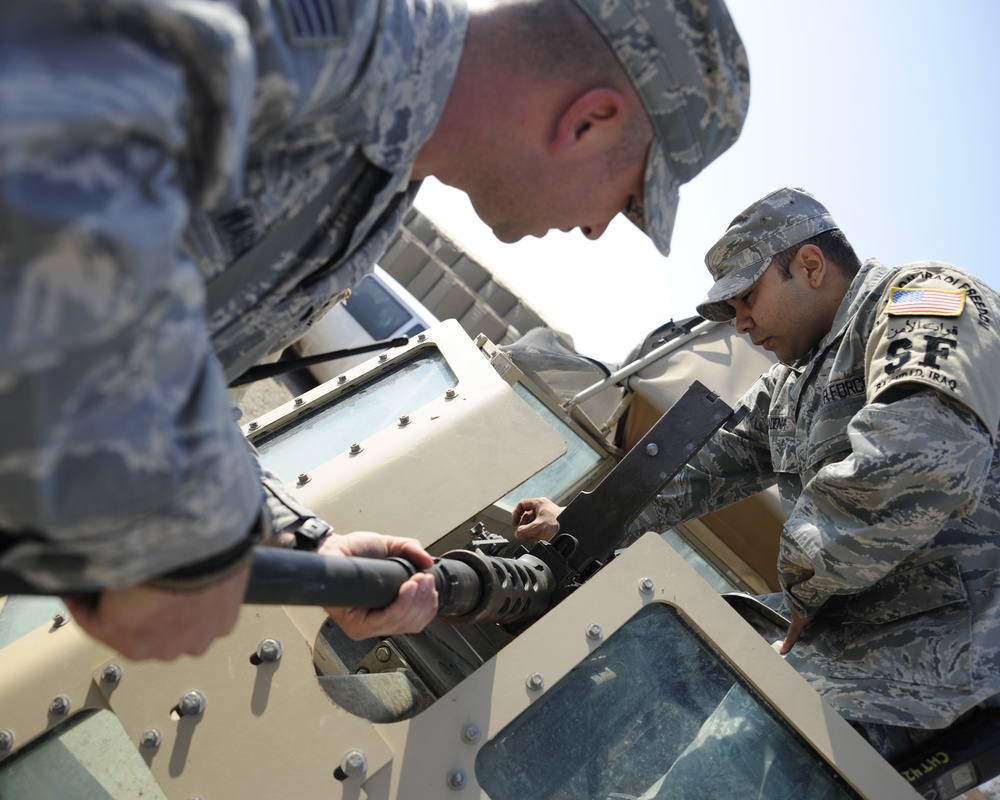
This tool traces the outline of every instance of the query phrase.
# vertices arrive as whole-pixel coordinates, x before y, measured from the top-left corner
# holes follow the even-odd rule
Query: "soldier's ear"
[[[822,250],[814,245],[808,244],[800,247],[792,264],[792,269],[800,269],[804,277],[812,288],[820,288],[829,270],[829,264]]]
[[[599,87],[583,93],[570,104],[557,120],[549,147],[550,154],[560,157],[585,158],[604,151],[616,143],[623,134],[625,114],[625,99],[621,93],[609,87]]]

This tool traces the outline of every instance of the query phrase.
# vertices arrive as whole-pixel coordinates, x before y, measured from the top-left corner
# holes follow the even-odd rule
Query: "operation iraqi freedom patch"
[[[885,313],[896,316],[942,316],[955,317],[960,316],[963,310],[966,294],[966,290],[928,289],[916,289],[893,287]]]

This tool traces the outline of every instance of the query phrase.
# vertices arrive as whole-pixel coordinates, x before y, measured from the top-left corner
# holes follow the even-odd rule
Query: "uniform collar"
[[[365,156],[372,163],[389,172],[406,171],[407,181],[418,153],[437,127],[453,85],[462,53],[468,25],[468,11],[465,0],[426,0],[415,5],[403,2],[389,3],[385,9],[369,67],[384,73],[379,79],[386,91],[373,93],[370,102],[379,104],[371,110],[374,127],[364,147]]]

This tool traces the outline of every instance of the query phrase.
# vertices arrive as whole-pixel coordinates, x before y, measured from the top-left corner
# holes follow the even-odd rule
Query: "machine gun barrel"
[[[262,547],[255,551],[245,602],[262,604],[341,606],[382,609],[396,598],[400,585],[419,570],[410,563],[400,558],[375,559],[356,557],[333,557],[280,549]],[[491,622],[510,624],[544,613],[556,585],[551,570],[531,554],[518,558],[501,558],[465,550],[456,550],[445,554],[425,571],[434,576],[439,598],[439,616],[452,623]]]
[[[332,607],[383,608],[395,600],[401,585],[419,570],[408,561],[398,558],[335,557],[278,548],[258,547],[254,553],[245,601],[252,604],[309,605]],[[534,556],[524,555],[519,558],[501,558],[464,550],[456,550],[443,555],[426,571],[434,576],[439,598],[438,615],[452,623],[491,622],[510,624],[541,615],[548,606],[556,584],[550,569]],[[42,595],[51,594],[11,574],[0,572],[0,594]]]

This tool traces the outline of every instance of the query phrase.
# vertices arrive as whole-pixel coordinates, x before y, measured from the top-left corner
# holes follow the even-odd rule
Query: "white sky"
[[[746,47],[751,67],[751,106],[741,139],[683,189],[670,258],[663,259],[645,236],[620,216],[598,242],[588,242],[578,230],[504,245],[478,220],[464,195],[429,179],[418,195],[417,206],[556,326],[572,335],[580,353],[612,363],[620,362],[648,332],[670,319],[690,316],[711,282],[702,258],[737,213],[770,190],[786,185],[803,186],[828,207],[862,258],[876,257],[891,265],[924,259],[947,260],[1000,288],[1000,266],[992,253],[1000,172],[995,142],[1000,138],[1000,44],[1000,2],[989,0],[727,0]]]

